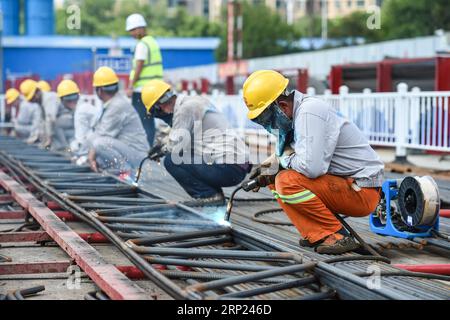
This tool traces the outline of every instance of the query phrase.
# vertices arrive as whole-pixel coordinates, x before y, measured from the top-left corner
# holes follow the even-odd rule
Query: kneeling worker
[[[191,197],[195,198],[195,205],[220,206],[226,202],[221,188],[237,185],[244,179],[250,168],[247,158],[244,142],[228,128],[228,123],[224,116],[216,110],[210,101],[200,96],[191,97],[185,96],[177,96],[171,89],[170,85],[160,80],[152,80],[142,89],[142,99],[148,112],[153,112],[155,116],[164,120],[172,127],[167,142],[162,148],[165,155],[164,165],[167,170],[177,181]]]
[[[131,104],[123,95],[119,93],[119,79],[116,74],[111,68],[105,67],[100,67],[95,73],[93,79],[93,83],[97,95],[103,103],[101,114],[94,126],[91,132],[87,134],[86,140],[89,151],[88,157],[91,167],[95,172],[99,169],[118,169],[122,172],[128,172],[133,170],[138,166],[140,162],[147,154],[149,147],[144,129],[137,113]]]
[[[275,173],[282,169],[276,176],[269,170],[254,173],[260,175],[272,191],[284,211],[303,237],[300,242],[301,246],[315,247],[317,252],[327,254],[340,254],[357,249],[359,245],[346,232],[334,214],[342,214],[354,217],[364,217],[373,212],[379,201],[384,172],[384,165],[363,134],[357,127],[324,101],[303,94],[297,91],[288,92],[287,88],[289,80],[277,72],[268,70],[254,72],[245,82],[243,88],[245,102],[249,110],[248,118],[261,125],[273,134],[278,133],[277,154],[265,163],[276,169]]]

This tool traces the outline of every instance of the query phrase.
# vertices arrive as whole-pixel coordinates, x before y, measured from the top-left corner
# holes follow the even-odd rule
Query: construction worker
[[[85,143],[87,135],[92,131],[92,127],[99,116],[100,110],[95,106],[80,99],[80,90],[77,84],[71,80],[63,80],[58,86],[57,93],[65,108],[74,111],[74,116],[72,120],[72,124],[74,129],[74,139],[70,144],[70,148],[71,152],[78,156],[87,155],[88,150],[86,148]],[[69,119],[65,122],[61,121],[69,127]]]
[[[33,135],[38,135],[39,126],[41,121],[41,116],[39,107],[37,105],[29,103],[23,100],[18,90],[13,88],[8,90],[5,95],[6,100],[6,104],[9,109],[15,109],[17,113],[17,117],[12,117],[11,121],[13,122],[14,126],[14,132],[15,136],[19,138],[26,139]]]
[[[20,90],[25,99],[29,102],[38,104],[41,110],[43,128],[40,135],[31,136],[29,142],[34,143],[40,140],[43,147],[47,148],[51,146],[54,129],[60,103],[60,101],[55,92],[46,92],[39,88],[38,83],[30,78],[20,84]]]
[[[137,113],[128,101],[125,96],[119,93],[119,79],[116,74],[111,68],[105,67],[100,67],[95,73],[93,79],[93,84],[97,95],[103,103],[101,114],[94,125],[92,131],[87,134],[86,140],[89,151],[88,157],[91,168],[95,171],[99,171],[99,169],[115,169],[128,173],[138,166],[140,162],[147,154],[149,147],[142,124]]]
[[[139,40],[135,48],[133,63],[133,68],[130,74],[130,81],[128,91],[128,96],[132,98],[132,103],[139,115],[145,129],[149,146],[153,145],[155,134],[155,122],[152,114],[147,114],[141,99],[141,95],[142,87],[146,85],[151,79],[163,79],[163,69],[161,52],[158,44],[152,36],[148,35],[146,30],[147,24],[143,16],[139,14],[131,14],[126,21],[126,30],[134,38]]]
[[[44,92],[51,92],[51,87],[49,83],[43,80],[41,80],[37,82],[37,84],[38,88],[42,90]]]
[[[148,112],[153,112],[156,117],[164,118],[172,128],[166,143],[160,147],[161,151],[159,155],[155,153],[154,160],[165,155],[164,164],[165,168],[194,200],[195,205],[220,206],[224,204],[225,200],[222,188],[236,185],[242,181],[250,170],[245,144],[233,131],[229,130],[227,121],[223,114],[217,111],[209,100],[200,96],[189,97],[175,94],[170,85],[162,80],[153,80],[142,90],[142,99]]]
[[[342,214],[355,217],[363,217],[372,213],[379,202],[384,170],[384,165],[363,134],[357,127],[324,101],[316,98],[307,96],[297,91],[287,91],[289,80],[277,72],[268,70],[254,72],[244,83],[243,90],[245,102],[248,108],[248,118],[264,127],[268,131],[278,136],[277,152],[252,173],[252,178],[257,178],[261,186],[268,185],[284,211],[303,237],[300,241],[301,246],[315,247],[316,252],[327,254],[340,254],[357,249],[359,245],[346,233],[334,214]]]

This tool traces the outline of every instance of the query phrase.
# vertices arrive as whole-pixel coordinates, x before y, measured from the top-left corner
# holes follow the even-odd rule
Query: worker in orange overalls
[[[359,129],[330,105],[319,99],[305,95],[298,91],[287,91],[289,80],[277,72],[269,70],[262,70],[254,73],[244,82],[243,91],[245,102],[249,110],[248,118],[264,127],[268,131],[278,137],[277,152],[252,173],[252,178],[258,178],[262,186],[268,185],[281,207],[298,230],[303,238],[300,242],[301,246],[314,247],[318,253],[329,254],[340,254],[357,249],[359,245],[345,230],[334,214],[342,214],[354,217],[363,217],[369,215],[379,203],[384,171],[384,164],[369,144],[367,139]]]

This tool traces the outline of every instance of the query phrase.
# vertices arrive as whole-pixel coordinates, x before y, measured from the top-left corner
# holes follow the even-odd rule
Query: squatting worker
[[[302,236],[300,245],[315,247],[317,252],[327,254],[340,254],[357,249],[359,245],[346,233],[334,214],[342,214],[355,217],[363,217],[369,215],[375,208],[379,201],[384,172],[384,165],[363,134],[357,127],[324,101],[303,94],[297,91],[288,92],[287,87],[289,81],[278,72],[267,70],[254,72],[244,83],[243,91],[249,119],[261,125],[268,131],[278,135],[277,153],[265,162],[280,172],[270,178],[265,179],[280,205]],[[272,170],[262,170],[255,175],[274,175]]]
[[[101,113],[92,130],[86,137],[87,148],[89,149],[88,157],[91,168],[95,171],[102,169],[117,169],[124,173],[129,173],[137,167],[139,163],[147,154],[149,147],[142,124],[137,113],[125,96],[119,93],[119,79],[114,71],[108,67],[100,67],[95,73],[93,79],[93,84],[97,95],[103,104]]]
[[[30,103],[24,100],[21,96],[19,91],[13,88],[6,91],[5,97],[6,103],[8,108],[17,110],[17,116],[12,118],[12,121],[14,125],[14,132],[16,137],[23,139],[27,139],[31,136],[39,136],[39,128],[41,121],[41,112],[39,106],[35,104]]]
[[[141,99],[141,95],[142,87],[146,85],[151,79],[163,79],[163,69],[161,52],[158,44],[152,36],[148,35],[146,30],[147,24],[143,16],[139,14],[131,14],[126,21],[126,30],[134,38],[138,40],[134,53],[133,66],[130,76],[130,82],[128,92],[128,96],[132,97],[132,105],[138,113],[145,129],[149,145],[152,146],[154,142],[155,132],[155,123],[153,115],[147,113]]]
[[[55,92],[47,92],[40,89],[38,83],[30,78],[20,84],[20,91],[27,101],[31,103],[36,103],[40,107],[42,118],[41,123],[40,135],[30,136],[29,141],[30,143],[34,143],[40,140],[43,147],[50,147],[52,143],[52,138],[54,133],[54,129],[60,103],[60,101]]]
[[[224,115],[217,111],[209,100],[200,96],[189,97],[175,94],[170,85],[160,80],[154,80],[142,89],[142,99],[149,112],[153,111],[156,117],[164,119],[172,128],[167,141],[162,148],[165,155],[164,164],[165,168],[194,200],[194,204],[208,206],[221,206],[226,202],[221,188],[237,185],[243,180],[251,168],[247,161],[248,157],[246,153],[245,143],[230,129]]]

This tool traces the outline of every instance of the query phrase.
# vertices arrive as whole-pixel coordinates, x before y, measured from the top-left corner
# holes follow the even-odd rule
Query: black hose
[[[234,190],[231,195],[227,205],[227,209],[225,217],[225,221],[229,222],[230,221],[230,217],[233,206],[234,198],[237,193],[238,192],[243,189],[242,186],[240,186]]]
[[[292,226],[294,225],[290,222],[286,222],[280,221],[268,220],[261,218],[260,217],[267,214],[279,212],[284,212],[283,209],[279,208],[281,209],[272,209],[262,210],[255,213],[252,218],[253,221],[264,224],[278,225],[283,226]]]
[[[143,159],[142,160],[140,163],[135,180],[135,184],[138,184],[139,180],[141,175],[142,169],[143,166],[146,161],[146,160],[150,160],[150,157],[148,156]]]

